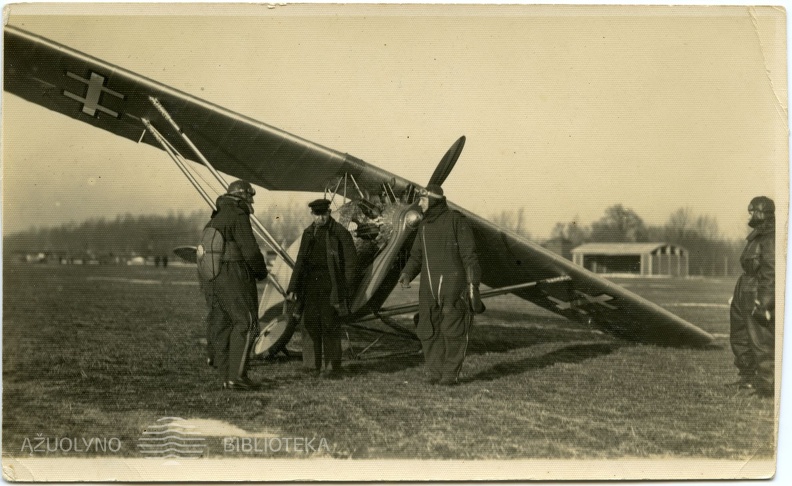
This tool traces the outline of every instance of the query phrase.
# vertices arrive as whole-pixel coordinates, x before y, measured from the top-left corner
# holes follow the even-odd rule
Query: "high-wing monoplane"
[[[418,191],[425,187],[352,156],[325,147],[202,100],[126,70],[18,28],[7,26],[5,30],[5,90],[26,100],[138,143],[146,143],[164,150],[211,206],[213,201],[193,175],[194,163],[205,165],[222,185],[226,183],[223,174],[246,180],[271,191],[305,191],[322,193],[333,201],[338,221],[350,229],[360,254],[358,274],[349,325],[359,325],[378,320],[401,334],[411,334],[412,328],[394,323],[392,316],[417,312],[417,304],[382,307],[398,280],[422,216],[417,204]],[[607,280],[450,202],[449,206],[464,214],[472,227],[480,256],[484,298],[510,293],[560,315],[627,340],[660,345],[700,347],[712,343],[712,336],[685,320]],[[255,218],[253,227],[279,257],[261,297],[260,316],[263,330],[255,346],[258,354],[274,354],[285,347],[297,324],[285,304],[284,288],[288,283],[298,242],[289,250],[281,247]],[[451,145],[427,184],[442,184],[452,171],[465,145],[465,136]]]

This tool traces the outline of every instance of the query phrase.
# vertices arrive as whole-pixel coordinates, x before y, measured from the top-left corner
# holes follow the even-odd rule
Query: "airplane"
[[[414,328],[397,323],[392,317],[417,313],[418,303],[382,307],[395,288],[422,217],[417,201],[419,191],[431,183],[441,185],[452,171],[467,141],[463,135],[444,154],[427,184],[418,184],[350,155],[320,145],[193,96],[19,28],[5,26],[5,90],[28,101],[132,141],[160,148],[171,158],[211,207],[215,203],[194,175],[194,164],[204,165],[225,188],[224,173],[272,191],[320,192],[334,203],[336,219],[350,229],[360,254],[359,271],[347,325],[380,332],[366,323],[380,321],[396,335],[414,338]],[[709,347],[713,342],[712,335],[659,306],[510,231],[450,202],[449,207],[464,214],[473,230],[482,269],[482,299],[509,293],[586,326],[632,342],[677,347]],[[251,219],[255,231],[279,256],[260,297],[259,319],[263,326],[254,348],[255,355],[272,356],[284,350],[298,325],[285,294],[300,239],[286,249],[276,242],[257,219]],[[195,246],[176,249],[176,254],[188,260],[195,260]]]

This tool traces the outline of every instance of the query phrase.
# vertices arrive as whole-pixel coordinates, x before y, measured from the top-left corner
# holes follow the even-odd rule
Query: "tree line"
[[[211,209],[196,211],[189,214],[147,215],[120,215],[113,219],[93,218],[80,223],[73,222],[54,227],[38,227],[3,237],[4,252],[5,256],[37,253],[74,258],[95,258],[101,261],[117,257],[154,256],[167,255],[171,257],[173,248],[186,245],[197,245],[204,227],[210,218]],[[304,205],[291,202],[286,204],[271,205],[256,209],[256,216],[278,242],[287,245],[294,241],[311,220]],[[258,241],[264,249],[263,241]]]
[[[196,245],[211,213],[209,209],[188,214],[148,215],[120,215],[113,219],[95,218],[79,223],[70,223],[55,227],[37,227],[4,237],[4,254],[9,255],[41,252],[57,256],[98,258],[170,255],[173,248],[185,245]],[[744,244],[743,240],[730,240],[722,236],[716,218],[706,215],[697,215],[689,208],[680,208],[673,212],[663,226],[648,226],[636,212],[618,203],[606,209],[602,217],[588,226],[582,225],[576,220],[556,223],[550,238],[564,238],[572,248],[588,242],[663,242],[685,247],[689,252],[689,270],[691,275],[718,276],[739,274],[739,254]],[[291,202],[256,208],[256,215],[277,241],[286,246],[292,243],[310,222],[310,216],[302,203]],[[515,211],[504,211],[489,218],[493,222],[531,239],[523,207]]]

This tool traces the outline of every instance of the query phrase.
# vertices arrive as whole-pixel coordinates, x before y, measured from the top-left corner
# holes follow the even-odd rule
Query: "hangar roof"
[[[572,253],[594,254],[607,255],[634,255],[652,253],[661,248],[670,247],[669,250],[673,250],[677,248],[684,252],[685,250],[681,247],[675,246],[662,242],[656,242],[654,243],[590,243],[581,245],[571,250]]]

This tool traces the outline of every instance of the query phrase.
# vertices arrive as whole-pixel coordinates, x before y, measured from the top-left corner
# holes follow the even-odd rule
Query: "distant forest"
[[[110,261],[118,257],[125,259],[137,256],[150,257],[164,255],[172,256],[172,249],[179,246],[196,244],[211,213],[208,209],[186,215],[182,214],[133,216],[128,214],[109,220],[102,218],[50,228],[36,228],[4,237],[4,253],[7,258],[22,257],[27,254],[42,253],[55,257],[82,258]],[[694,214],[690,208],[681,208],[672,213],[663,226],[649,226],[632,210],[621,205],[615,205],[606,209],[602,217],[587,227],[575,221],[557,223],[551,234],[551,240],[564,240],[570,248],[589,242],[663,242],[681,246],[689,251],[689,275],[716,276],[740,274],[739,259],[744,243],[742,239],[729,240],[721,235],[715,217]],[[276,240],[286,245],[292,243],[310,222],[310,216],[302,203],[256,208],[256,215]],[[532,240],[524,209],[491,215],[489,219],[499,225]]]
[[[148,215],[120,215],[110,220],[103,218],[90,219],[81,223],[71,223],[49,228],[35,228],[3,237],[4,255],[11,257],[34,253],[45,253],[56,257],[96,259],[100,261],[109,261],[117,257],[125,259],[137,256],[145,257],[167,255],[171,258],[173,248],[186,245],[196,245],[212,211],[208,208],[204,211],[196,211],[190,214]],[[287,245],[294,241],[311,220],[307,209],[303,204],[291,203],[286,205],[274,205],[262,208],[256,207],[256,216],[276,240]]]

